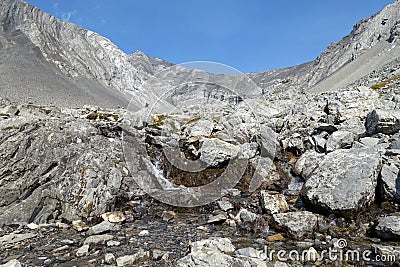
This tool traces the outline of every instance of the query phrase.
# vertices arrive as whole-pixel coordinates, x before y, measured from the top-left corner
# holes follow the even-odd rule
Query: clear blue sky
[[[94,31],[110,39],[128,54],[140,50],[149,55],[161,58],[177,64],[189,61],[214,61],[229,65],[244,72],[253,72],[285,67],[300,64],[314,59],[331,43],[339,40],[350,32],[355,23],[376,13],[394,0],[196,0],[86,0],[26,0],[30,3],[58,17]]]

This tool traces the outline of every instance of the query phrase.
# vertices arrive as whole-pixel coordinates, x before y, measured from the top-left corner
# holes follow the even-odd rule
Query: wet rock
[[[306,204],[318,210],[330,212],[352,212],[368,206],[374,201],[380,165],[380,157],[375,151],[367,149],[352,149],[348,150],[337,150],[331,153],[327,154],[304,184],[301,195]]]
[[[111,231],[118,231],[120,228],[120,226],[109,222],[108,221],[104,221],[92,227],[87,231],[88,236],[89,235],[96,235]]]
[[[200,149],[201,157],[200,155],[200,160],[208,164],[208,166],[217,167],[231,159],[237,156],[240,150],[240,147],[226,142],[216,138],[208,138],[204,139]]]
[[[377,109],[368,114],[366,120],[366,124],[365,124],[367,132],[370,135],[378,133],[390,134],[394,134],[400,130],[400,110],[387,110]]]
[[[89,247],[91,247],[87,244],[79,248],[78,249],[76,253],[77,258],[78,257],[81,257],[89,255]]]
[[[292,237],[296,239],[302,240],[302,239],[307,237],[311,237],[318,224],[318,216],[310,212],[304,211],[300,211],[298,212],[294,212],[275,214],[273,216],[275,222],[278,228],[281,228],[286,231]]]
[[[285,212],[289,210],[289,207],[287,203],[284,195],[277,193],[270,193],[266,191],[261,191],[260,194],[261,205],[264,210],[268,213],[273,214]]]
[[[326,150],[328,153],[338,149],[347,149],[351,148],[355,139],[354,134],[350,132],[346,131],[337,131],[332,133],[329,137],[326,143]]]
[[[207,223],[211,224],[212,223],[221,223],[225,221],[226,221],[227,218],[226,215],[222,214],[217,214],[219,215],[212,216],[208,219]]]
[[[381,178],[380,191],[381,197],[385,200],[399,200],[400,196],[400,170],[393,164],[389,164],[391,165],[384,164],[382,167],[381,174]]]
[[[4,245],[17,243],[28,239],[31,239],[37,236],[37,234],[33,233],[20,234],[12,233],[11,234],[5,235],[0,237],[0,245]]]
[[[136,254],[123,256],[116,259],[117,266],[120,267],[124,267],[133,266],[137,263],[144,259],[149,258],[150,254],[148,251],[145,251],[141,249]]]
[[[103,235],[94,235],[86,238],[84,242],[85,245],[96,244],[103,244],[110,240],[114,238],[114,236],[113,235],[105,234]]]
[[[126,218],[122,212],[118,211],[113,211],[115,212],[108,212],[104,214],[102,214],[102,217],[104,221],[107,221],[111,223],[121,223],[125,221],[126,219]]]
[[[380,218],[376,227],[375,228],[375,232],[377,236],[378,237],[383,239],[400,241],[400,216],[392,215],[393,216],[383,217],[385,218]]]
[[[11,260],[8,262],[2,265],[0,265],[0,267],[22,267],[22,265],[18,260],[14,259],[12,260]]]

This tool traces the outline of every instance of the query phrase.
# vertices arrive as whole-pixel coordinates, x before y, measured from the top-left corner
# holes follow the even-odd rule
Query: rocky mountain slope
[[[352,32],[337,43],[332,44],[315,60],[311,62],[290,68],[251,74],[252,79],[262,86],[267,88],[286,87],[290,86],[304,90],[324,91],[329,90],[342,89],[366,75],[386,65],[390,64],[400,57],[400,52],[398,46],[399,39],[400,11],[400,1],[396,0],[393,4],[389,5],[377,14],[356,24]],[[359,70],[362,66],[362,70],[355,74],[353,72]],[[327,82],[323,82],[327,77],[331,77]],[[319,83],[322,83],[314,88],[312,88]],[[339,72],[336,76],[332,75]]]
[[[384,9],[381,13],[357,25],[352,34],[330,48],[316,61],[292,68],[253,75],[261,89],[244,75],[216,75],[172,65],[139,52],[126,56],[107,40],[91,32],[58,20],[19,0],[1,1],[0,63],[2,92],[14,101],[0,98],[0,263],[6,266],[266,266],[397,266],[400,261],[400,97],[400,84],[398,50],[398,1]],[[328,258],[326,251],[349,252],[368,251],[368,258]],[[283,250],[308,257],[283,258],[266,252]],[[128,109],[111,107],[128,102],[123,93],[129,93],[137,100]],[[320,80],[335,87],[305,90]],[[12,72],[23,71],[19,80]],[[56,106],[25,103],[35,101]],[[337,87],[335,81],[339,79],[344,82]]]

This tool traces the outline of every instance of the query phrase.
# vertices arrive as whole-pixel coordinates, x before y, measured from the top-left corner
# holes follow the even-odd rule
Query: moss
[[[111,117],[114,121],[118,121],[119,120],[119,116],[116,114],[107,113],[97,112],[93,112],[88,115],[87,114],[87,119],[92,120],[100,119],[101,120],[110,120]]]
[[[92,201],[90,202],[86,205],[87,206],[83,208],[83,213],[88,214],[93,210],[94,203]]]
[[[375,90],[384,88],[385,86],[391,82],[395,81],[400,79],[400,75],[395,75],[397,76],[394,76],[381,82],[371,86],[372,87],[370,88]]]
[[[163,126],[165,124],[165,120],[167,116],[164,114],[154,114],[152,117],[154,122],[154,126],[159,127]]]

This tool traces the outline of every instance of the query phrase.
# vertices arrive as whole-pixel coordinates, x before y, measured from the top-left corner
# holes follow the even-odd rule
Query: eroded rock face
[[[56,109],[47,109],[42,107],[28,106],[19,106],[17,112],[11,112],[0,120],[0,148],[2,152],[0,166],[0,191],[2,196],[0,200],[0,220],[1,224],[28,222],[42,223],[57,219],[64,219],[71,221],[75,219],[84,218],[90,219],[106,212],[116,204],[116,199],[136,186],[131,182],[123,159],[120,132],[114,121],[114,115],[104,114],[104,118],[110,117],[102,121],[92,122],[86,118],[91,112],[82,110],[78,118],[62,113]]]
[[[337,150],[326,155],[312,174],[307,180],[302,190],[302,196],[305,202],[313,208],[319,210],[329,212],[352,212],[368,206],[374,201],[375,193],[380,166],[380,157],[374,150],[366,149],[351,149],[349,150]]]

